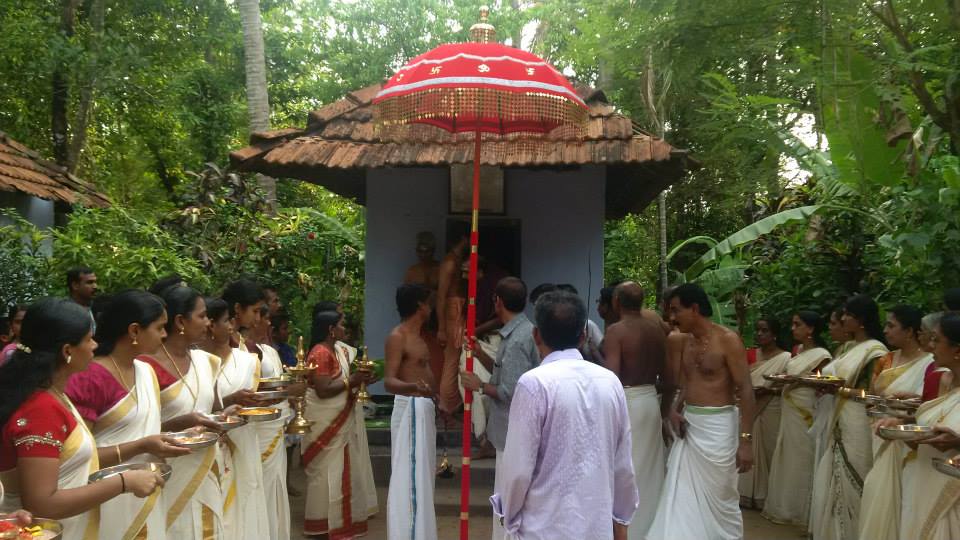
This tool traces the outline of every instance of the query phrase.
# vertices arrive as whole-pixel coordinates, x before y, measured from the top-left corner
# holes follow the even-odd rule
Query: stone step
[[[436,443],[439,448],[445,447],[450,448],[458,448],[462,447],[462,432],[458,429],[451,429],[445,430],[437,429],[437,439]],[[390,428],[377,428],[367,427],[367,433],[368,443],[371,447],[376,446],[382,446],[389,447],[391,443]],[[476,441],[474,441],[474,447],[476,447]]]
[[[487,459],[472,459],[470,471],[471,477],[471,487],[487,490],[488,495],[493,489],[495,474],[495,461],[492,457]],[[376,486],[388,486],[391,472],[391,455],[389,447],[370,445],[370,455]],[[446,484],[455,485],[459,491],[461,474],[462,452],[460,448],[449,448],[446,453],[453,468],[454,478],[436,478],[437,489]],[[442,455],[442,449],[437,450],[437,464],[441,463]]]

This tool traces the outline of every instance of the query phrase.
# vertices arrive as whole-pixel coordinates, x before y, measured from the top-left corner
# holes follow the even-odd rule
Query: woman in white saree
[[[209,326],[205,301],[198,292],[186,286],[176,285],[163,290],[161,296],[167,306],[168,322],[166,328],[168,336],[155,355],[154,367],[161,386],[161,419],[165,431],[179,431],[199,425],[210,431],[219,431],[218,425],[205,416],[213,412],[216,397],[214,381],[220,365],[219,358],[203,351],[191,348],[206,338]],[[217,444],[168,461],[174,470],[165,488],[163,500],[166,513],[167,536],[172,539],[216,540],[224,538],[222,523],[222,497],[218,477],[217,462],[220,458]]]
[[[954,540],[960,537],[960,480],[940,473],[930,465],[933,458],[956,458],[960,452],[960,388],[955,387],[944,395],[923,404],[917,411],[916,418],[918,424],[932,426],[939,435],[924,441],[912,452],[904,467],[902,481],[904,503],[901,508],[900,537],[922,540]],[[960,368],[960,313],[947,313],[942,317],[935,339],[936,343],[934,353],[937,366],[949,368],[956,378]]]
[[[29,307],[24,320],[20,346],[0,371],[0,478],[7,491],[0,499],[0,515],[23,508],[37,515],[60,520],[64,528],[62,540],[94,540],[99,537],[100,505],[124,493],[132,493],[138,497],[152,496],[163,483],[158,474],[147,471],[132,471],[92,484],[88,484],[88,476],[99,469],[100,457],[93,436],[64,391],[68,377],[88,369],[96,343],[92,337],[90,317],[84,309],[71,301],[59,299],[44,299]],[[122,451],[133,452],[133,445],[123,445]],[[107,457],[112,451],[111,447],[102,460],[114,465]]]
[[[817,467],[814,478],[811,512],[811,535],[819,540],[851,540],[857,538],[860,501],[864,479],[872,464],[872,434],[864,404],[836,394],[826,433],[826,450]],[[843,321],[845,329],[853,335],[855,344],[824,368],[823,372],[845,379],[845,386],[866,390],[871,379],[873,363],[889,351],[882,342],[882,332],[879,320],[879,308],[868,295],[854,295],[844,305]]]
[[[877,362],[870,394],[903,399],[920,397],[927,368],[933,361],[932,355],[921,348],[918,338],[921,329],[922,313],[916,306],[898,305],[890,310],[884,330],[885,336],[890,346],[897,347]],[[863,496],[861,501],[860,538],[866,540],[898,540],[901,497],[901,472],[903,461],[911,449],[903,442],[886,440],[874,436],[874,464],[864,480]]]
[[[288,540],[290,536],[290,514],[289,497],[287,491],[287,455],[285,451],[285,426],[293,413],[287,399],[274,406],[281,410],[281,416],[274,420],[256,423],[261,459],[261,464],[266,505],[266,514],[269,521],[269,540]],[[270,334],[270,325],[269,310],[265,304],[261,309],[261,316],[256,329],[252,329],[244,336],[253,340],[248,342],[248,351],[258,355],[260,362],[259,378],[263,379],[279,377],[284,373],[282,362],[276,349],[265,343]],[[296,384],[286,387],[288,395],[294,395],[298,392],[302,395],[303,389]],[[272,298],[277,298],[275,293]]]
[[[755,341],[757,345],[757,360],[750,368],[751,381],[756,395],[756,413],[754,421],[752,442],[754,459],[754,465],[748,472],[739,474],[739,490],[742,506],[754,508],[762,508],[767,495],[768,474],[779,431],[782,403],[780,393],[772,390],[773,383],[763,377],[785,372],[791,355],[778,345],[780,326],[774,318],[761,318],[755,322]]]
[[[362,407],[356,400],[355,389],[365,380],[370,383],[374,380],[359,373],[350,374],[350,364],[357,350],[338,340],[344,336],[343,315],[329,310],[315,315],[311,333],[312,344],[307,363],[318,367],[311,376],[310,387],[306,395],[306,416],[315,423],[303,439],[302,460],[307,477],[307,488],[304,531],[305,535],[326,535],[332,540],[343,540],[365,535],[367,531],[367,520],[377,512],[377,502]]]
[[[186,455],[190,450],[164,443],[161,434],[161,411],[159,387],[155,373],[150,364],[136,357],[158,349],[165,334],[166,315],[162,301],[154,295],[141,290],[129,290],[117,294],[109,302],[97,321],[96,339],[98,343],[95,359],[88,369],[72,376],[67,385],[66,392],[83,418],[88,422],[101,452],[114,452],[117,463],[143,462]],[[143,500],[127,495],[115,498],[101,506],[101,522],[99,538],[103,540],[166,539],[165,508],[158,492]],[[159,437],[162,447],[149,450],[136,449],[128,450],[124,445],[153,436]]]
[[[784,388],[782,394],[783,403],[779,431],[770,469],[767,496],[762,516],[774,522],[806,527],[808,522],[809,500],[812,483],[811,473],[814,467],[814,443],[807,431],[812,427],[816,394],[813,388],[791,384]],[[800,376],[812,373],[832,359],[822,341],[823,320],[816,312],[802,310],[793,316],[791,329],[794,341],[800,344],[797,355],[788,362],[786,369],[787,375]]]
[[[252,423],[229,431],[222,440],[221,449],[220,480],[223,499],[223,525],[225,538],[232,540],[263,540],[270,537],[257,428]],[[211,337],[204,345],[204,350],[220,358],[220,368],[216,378],[216,390],[222,405],[263,406],[270,403],[256,400],[254,393],[260,374],[260,366],[256,356],[233,346],[231,340],[235,328],[255,324],[262,298],[251,305],[245,305],[241,299],[231,311],[226,300],[207,298],[206,303],[211,325]]]

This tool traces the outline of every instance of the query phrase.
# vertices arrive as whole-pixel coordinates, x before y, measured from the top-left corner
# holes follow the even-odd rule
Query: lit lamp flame
[[[860,395],[861,398],[865,398],[866,394],[865,390],[862,389]]]
[[[820,376],[821,378],[821,373],[820,369],[817,369],[815,373],[815,376],[819,378]]]

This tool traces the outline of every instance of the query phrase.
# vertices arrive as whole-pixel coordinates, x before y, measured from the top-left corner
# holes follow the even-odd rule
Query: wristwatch
[[[753,436],[751,433],[747,432],[741,432],[740,435],[740,439],[748,442],[752,441]]]

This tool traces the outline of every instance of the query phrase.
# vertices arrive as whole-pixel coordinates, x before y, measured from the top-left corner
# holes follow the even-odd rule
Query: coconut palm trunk
[[[241,18],[242,29],[244,38],[244,50],[248,112],[250,123],[250,133],[270,130],[270,115],[264,46],[259,0],[238,0],[237,4]],[[265,194],[266,201],[271,208],[276,207],[276,179],[263,175],[257,175],[258,181]]]

